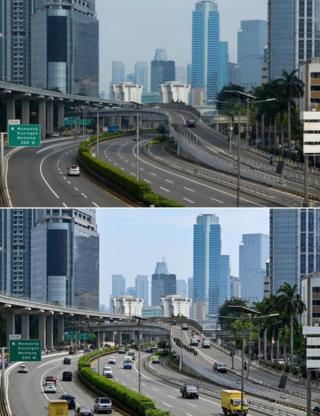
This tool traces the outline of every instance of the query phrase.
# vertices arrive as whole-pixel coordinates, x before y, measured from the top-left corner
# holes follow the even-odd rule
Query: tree
[[[231,94],[225,91],[236,91],[245,92],[245,90],[242,86],[235,84],[231,83],[228,85],[223,87],[221,91],[218,94],[216,99],[217,101],[217,108],[220,112],[229,114],[230,113],[230,109],[232,109],[238,106],[239,101],[239,97],[235,95]]]
[[[248,306],[247,302],[245,300],[238,298],[233,298],[225,301],[223,305],[219,308],[219,323],[222,329],[226,330],[230,330],[231,329],[234,322],[235,321],[239,319],[239,311],[238,311],[234,309],[230,308],[230,306]]]
[[[278,310],[280,310],[284,316],[288,317],[290,322],[290,342],[291,368],[293,368],[294,341],[294,324],[298,322],[296,318],[298,314],[302,314],[306,308],[300,296],[297,292],[297,285],[292,286],[288,283],[284,283],[279,289],[277,293],[277,302]]]

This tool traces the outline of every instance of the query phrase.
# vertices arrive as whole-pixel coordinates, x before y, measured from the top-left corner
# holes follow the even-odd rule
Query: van
[[[48,416],[68,416],[69,413],[68,408],[68,402],[65,400],[55,400],[53,401],[49,401],[48,408]]]
[[[221,395],[221,404],[222,410],[225,415],[241,415],[241,391],[233,390],[222,390]],[[243,415],[247,415],[248,411],[248,403],[246,399],[245,400],[245,395],[243,395]]]

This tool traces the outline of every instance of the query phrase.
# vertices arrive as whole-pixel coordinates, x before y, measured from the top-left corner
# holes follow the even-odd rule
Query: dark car
[[[71,395],[67,394],[62,394],[59,399],[62,400],[64,400],[68,402],[68,409],[70,410],[74,410],[76,408],[76,404],[75,397]]]
[[[80,407],[76,410],[75,414],[78,416],[93,416],[94,414],[92,410],[88,407]]]
[[[72,381],[72,378],[73,376],[71,371],[64,371],[62,374],[62,381]]]
[[[196,120],[192,119],[188,119],[186,122],[186,126],[189,128],[193,128],[196,127]]]
[[[180,389],[181,395],[182,393],[182,398],[193,399],[199,399],[199,394],[197,386],[193,384],[184,384],[184,386]]]
[[[66,365],[70,365],[71,363],[71,359],[69,357],[65,357],[63,361],[63,364]]]
[[[223,373],[227,373],[227,368],[225,364],[221,362],[215,362],[213,366],[213,370],[217,372]]]
[[[313,412],[314,414],[319,415],[320,415],[320,406],[316,406],[315,408],[314,406]]]

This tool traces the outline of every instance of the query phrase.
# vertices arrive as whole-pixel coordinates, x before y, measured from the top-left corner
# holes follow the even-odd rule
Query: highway
[[[75,374],[77,367],[77,362],[79,357],[71,357],[72,363],[70,366],[62,363],[64,355],[59,354],[58,356],[43,358],[42,363],[27,363],[29,370],[28,374],[20,374],[17,372],[18,364],[9,369],[8,379],[9,385],[9,402],[13,416],[47,416],[47,411],[48,401],[58,399],[61,394],[67,393],[74,396],[78,405],[93,407],[94,397],[81,387],[76,381],[70,382],[61,382],[61,375],[64,370],[71,370]],[[57,387],[57,394],[44,394],[42,385],[44,378],[49,375],[54,376],[58,378]],[[122,415],[118,411],[113,411],[113,415]],[[69,416],[74,415],[74,411],[69,411]]]
[[[6,187],[9,198],[9,206],[18,207],[125,207],[129,205],[111,192],[109,192],[83,173],[78,177],[69,177],[67,174],[67,166],[74,163],[77,164],[77,157],[79,141],[73,141],[67,140],[63,141],[46,142],[38,149],[29,148],[15,149],[10,151],[6,154],[6,158],[8,167],[6,174]]]

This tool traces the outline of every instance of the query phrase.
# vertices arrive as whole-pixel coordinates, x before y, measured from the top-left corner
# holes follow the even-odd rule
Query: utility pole
[[[137,111],[137,117],[136,121],[137,125],[136,131],[137,145],[137,155],[136,172],[136,178],[138,182],[140,178],[139,172],[140,168],[139,167],[139,149],[140,133],[139,118],[139,114]]]
[[[240,110],[241,100],[239,96],[239,113],[238,118],[239,116],[238,123],[238,146],[237,165],[237,201],[236,206],[239,207],[240,207],[240,187],[241,167],[241,156],[240,152],[241,142],[241,112]]]

